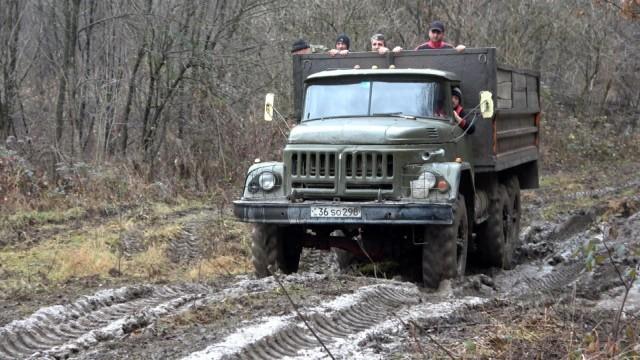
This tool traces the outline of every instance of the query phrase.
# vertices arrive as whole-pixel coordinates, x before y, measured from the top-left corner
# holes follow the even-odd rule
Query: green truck
[[[374,260],[391,260],[413,269],[427,287],[436,288],[441,280],[464,275],[467,262],[471,257],[484,264],[508,269],[515,266],[521,214],[520,189],[538,188],[538,171],[540,118],[539,73],[497,64],[495,48],[473,48],[460,53],[453,50],[408,51],[383,55],[375,53],[353,53],[338,58],[322,54],[297,55],[293,57],[294,113],[298,124],[290,132],[281,162],[258,162],[249,168],[241,199],[234,201],[234,213],[242,221],[255,223],[252,238],[253,262],[257,276],[267,276],[276,268],[285,273],[297,272],[302,247],[336,250],[342,263],[353,257]],[[453,117],[452,90],[459,87],[470,128],[463,130]],[[271,116],[273,96],[268,97],[265,117]]]

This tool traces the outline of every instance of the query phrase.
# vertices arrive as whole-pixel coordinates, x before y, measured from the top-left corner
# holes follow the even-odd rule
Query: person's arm
[[[465,110],[461,111],[459,116],[454,110],[453,114],[456,121],[461,128],[466,131],[468,135],[473,134],[475,130],[475,124],[474,124],[466,118],[467,116]]]
[[[330,56],[343,55],[347,55],[349,52],[349,50],[344,50],[332,49],[328,51],[328,53]]]
[[[460,112],[462,116],[458,115],[455,111],[453,111],[453,115],[456,122],[462,129],[466,130],[466,120],[462,117],[464,117],[464,112]]]

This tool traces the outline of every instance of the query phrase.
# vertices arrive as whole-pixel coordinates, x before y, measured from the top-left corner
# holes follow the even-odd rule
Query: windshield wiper
[[[416,119],[416,116],[408,115],[406,115],[401,112],[394,112],[390,113],[375,113],[371,115],[374,116],[384,116],[397,117],[414,120]]]
[[[370,116],[368,115],[338,115],[334,116],[329,116],[316,118],[312,118],[304,119],[303,121],[323,120],[330,119],[349,118],[368,117]]]

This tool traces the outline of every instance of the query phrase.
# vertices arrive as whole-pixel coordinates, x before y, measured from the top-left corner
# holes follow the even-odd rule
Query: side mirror
[[[492,93],[489,91],[480,91],[480,111],[483,118],[487,119],[491,119],[494,114],[494,105],[492,97]]]
[[[274,97],[275,97],[274,93],[267,93],[265,98],[264,115],[264,120],[267,121],[272,121],[273,119],[273,113]]]

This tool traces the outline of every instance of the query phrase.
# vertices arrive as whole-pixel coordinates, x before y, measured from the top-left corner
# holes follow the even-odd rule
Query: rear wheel
[[[479,232],[480,238],[480,243],[479,250],[482,260],[489,265],[509,269],[515,268],[515,252],[519,245],[520,207],[520,198],[519,183],[517,178],[513,177],[504,184],[500,184],[498,188],[498,199],[490,206],[488,219]]]
[[[441,280],[449,278],[464,277],[466,266],[469,231],[469,226],[466,206],[463,195],[459,193],[454,212],[454,220],[452,225],[443,226],[439,225],[429,226],[425,227],[422,261],[422,275],[424,286],[431,288],[437,288]]]
[[[520,234],[521,208],[520,183],[517,176],[513,176],[506,182],[506,187],[509,198],[509,204],[511,211],[509,219],[510,221],[509,236],[510,240],[509,242],[511,258],[509,265],[509,269],[515,267],[516,263],[516,251],[521,245],[519,234]]]
[[[252,236],[252,260],[255,270],[256,276],[261,277],[272,275],[269,266],[273,266],[286,274],[298,271],[300,255],[302,248],[294,227],[279,227],[275,225],[265,224],[256,224],[253,229]]]

